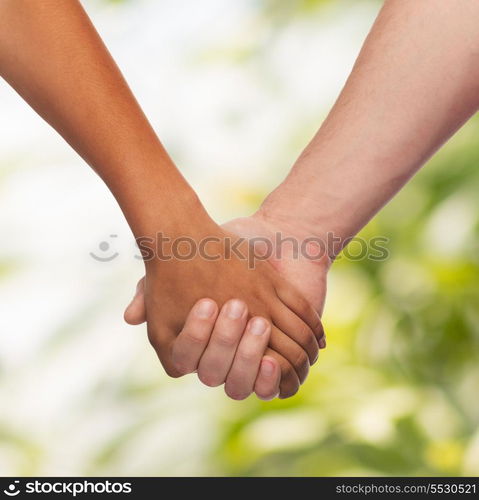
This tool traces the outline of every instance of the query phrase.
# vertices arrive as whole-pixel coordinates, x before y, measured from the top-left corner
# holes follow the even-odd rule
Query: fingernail
[[[209,300],[203,300],[196,306],[195,311],[196,316],[203,319],[206,319],[211,317],[215,311],[215,303]]]
[[[231,300],[227,305],[226,312],[228,317],[232,319],[236,319],[240,318],[244,314],[245,308],[244,304],[241,301],[237,300]]]
[[[324,336],[320,339],[319,344],[320,349],[325,349],[326,347],[326,339]]]
[[[266,321],[261,318],[256,318],[251,321],[249,329],[250,331],[253,335],[261,335],[265,333],[267,328],[267,324]]]
[[[273,375],[274,371],[274,365],[271,361],[264,359],[261,364],[261,371],[265,376],[270,377]]]

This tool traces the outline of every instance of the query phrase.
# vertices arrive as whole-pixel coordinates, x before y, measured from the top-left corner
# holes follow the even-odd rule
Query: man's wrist
[[[288,186],[281,185],[266,198],[255,215],[271,225],[276,227],[280,227],[303,242],[307,239],[313,245],[322,246],[322,252],[328,257],[330,264],[349,241],[336,231],[337,223],[323,212],[318,210],[315,203],[300,196],[296,196],[290,191]]]
[[[298,251],[301,256],[314,260],[318,264],[322,264],[328,270],[336,255],[332,250],[330,243],[328,240],[327,230],[315,224],[311,224],[292,210],[288,210],[281,204],[277,205],[268,201],[262,204],[258,211],[252,217],[262,223],[263,227],[268,227],[270,240],[274,248],[282,247],[281,252],[285,251],[288,253]]]

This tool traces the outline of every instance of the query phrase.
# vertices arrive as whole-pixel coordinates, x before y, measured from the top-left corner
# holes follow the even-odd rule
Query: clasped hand
[[[289,253],[276,260],[255,259],[254,264],[233,254],[226,256],[223,242],[229,238],[246,255],[250,252],[246,238],[260,236],[272,239],[273,230],[284,230],[267,222],[258,214],[250,218],[238,219],[220,227],[212,223],[193,236],[196,242],[203,237],[215,242],[213,260],[198,255],[190,259],[152,259],[146,262],[146,275],[138,284],[135,297],[125,312],[125,320],[132,325],[147,321],[149,339],[168,375],[176,377],[195,372],[203,383],[212,387],[224,384],[227,395],[233,399],[243,400],[253,392],[262,399],[285,398],[294,395],[307,376],[309,368],[317,359],[319,348],[325,347],[325,339],[320,317],[324,300],[327,267],[321,263],[296,260]],[[302,294],[295,288],[302,285]],[[246,241],[238,241],[240,236]]]

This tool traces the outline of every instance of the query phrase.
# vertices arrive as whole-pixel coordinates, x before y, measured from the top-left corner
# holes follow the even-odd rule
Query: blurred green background
[[[0,255],[0,474],[5,475],[321,475],[479,475],[479,167],[479,121],[473,118],[363,231],[363,237],[388,236],[390,257],[383,262],[339,260],[332,268],[324,321],[329,343],[298,395],[289,400],[264,403],[251,398],[243,402],[228,401],[220,389],[203,388],[195,378],[167,379],[148,345],[143,327],[132,329],[122,324],[121,311],[143,269],[134,256],[133,240],[112,197],[69,148],[2,83],[0,127],[0,228],[2,236]],[[222,220],[252,212],[265,195],[279,182],[321,122],[341,88],[381,3],[376,1],[303,0],[173,1],[135,0],[110,2],[91,0],[84,3],[172,155],[214,215]],[[88,256],[104,240],[121,255],[106,265]]]

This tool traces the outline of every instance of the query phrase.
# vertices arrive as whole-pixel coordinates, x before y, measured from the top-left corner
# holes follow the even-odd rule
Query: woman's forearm
[[[287,179],[267,198],[261,210],[264,214],[297,221],[308,233],[325,238],[327,231],[343,241],[331,253],[336,254],[344,243],[358,232],[381,207],[396,193],[428,158],[479,108],[479,3],[468,0],[387,0],[364,46],[348,81],[332,111],[316,135],[296,163]]]
[[[120,204],[136,236],[149,236],[157,230],[179,222],[184,211],[190,209],[200,214],[202,209],[193,191],[187,184],[170,159],[78,0],[0,0],[0,73],[35,110],[62,135],[105,181]]]

